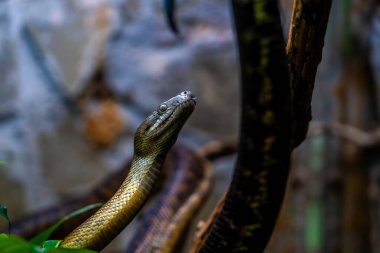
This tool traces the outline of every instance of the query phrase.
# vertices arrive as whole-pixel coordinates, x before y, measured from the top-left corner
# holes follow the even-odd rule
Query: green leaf
[[[58,247],[62,240],[49,240],[44,242],[42,247],[46,250],[49,249],[58,248]]]
[[[0,160],[0,169],[11,169],[5,165],[8,165],[8,163],[4,161]]]
[[[62,218],[57,222],[41,233],[36,236],[30,240],[30,244],[31,243],[35,245],[42,245],[44,241],[46,241],[53,232],[67,220],[73,217],[83,213],[92,209],[100,207],[103,203],[95,203],[97,204],[93,204],[86,206],[71,213]]]
[[[0,234],[0,252],[5,253],[32,253],[43,252],[36,248],[35,246],[31,245],[27,242],[19,237],[15,236],[9,236],[4,234]]]
[[[10,234],[11,227],[11,223],[9,217],[8,218],[7,207],[5,205],[1,204],[0,205],[0,216],[7,220],[8,222],[9,232]]]
[[[61,240],[52,240],[44,242],[44,248],[35,245],[28,242],[17,236],[11,236],[4,234],[0,234],[0,252],[3,253],[96,253],[96,251],[89,250],[85,249],[75,249],[57,248]]]
[[[0,205],[0,216],[1,216],[7,220],[8,222],[10,221],[7,213],[7,207],[5,205],[1,204]]]

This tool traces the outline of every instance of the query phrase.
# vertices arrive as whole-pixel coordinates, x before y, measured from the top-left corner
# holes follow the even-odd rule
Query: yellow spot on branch
[[[262,120],[264,124],[270,126],[268,125],[272,125],[275,121],[275,117],[272,111],[271,110],[267,110],[264,114],[262,118]]]
[[[263,80],[263,86],[259,96],[259,103],[263,105],[265,105],[269,103],[272,99],[273,98],[272,91],[271,81],[269,77],[264,77]]]
[[[242,37],[245,44],[250,44],[253,40],[254,38],[254,34],[252,29],[248,28],[244,31],[243,36],[244,37]]]
[[[255,1],[255,3],[253,7],[255,15],[255,20],[256,18],[257,23],[263,23],[268,21],[269,19],[269,18],[265,10],[265,7],[266,1]]]
[[[265,139],[264,144],[264,151],[266,152],[270,151],[272,146],[275,141],[276,137],[274,136],[269,136]]]

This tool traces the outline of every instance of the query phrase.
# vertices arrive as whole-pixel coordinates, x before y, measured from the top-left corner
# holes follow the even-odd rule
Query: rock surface
[[[227,2],[213,1],[186,1],[179,3],[177,15],[179,28],[183,35],[180,39],[171,33],[167,27],[158,1],[140,1],[134,12],[123,12],[123,8],[119,8],[121,13],[120,24],[114,31],[108,46],[108,70],[110,87],[120,96],[148,112],[166,98],[171,97],[183,90],[190,90],[199,98],[197,108],[188,125],[211,133],[213,137],[228,137],[236,134],[238,123],[238,92],[237,57],[234,47]],[[125,6],[130,6],[133,1],[126,1]]]

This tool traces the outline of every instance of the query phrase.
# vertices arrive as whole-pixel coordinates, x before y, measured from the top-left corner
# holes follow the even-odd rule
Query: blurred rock
[[[5,162],[6,164],[0,168],[0,203],[7,205],[9,210],[9,214],[12,218],[16,218],[26,213],[39,208],[46,204],[54,201],[54,196],[47,189],[39,169],[35,151],[31,143],[26,129],[20,121],[13,120],[1,125],[0,130],[0,160]]]
[[[109,27],[108,18],[111,10],[105,1],[76,1],[72,0],[54,1],[14,1],[0,1],[0,87],[0,159],[8,163],[11,170],[0,169],[0,202],[8,205],[11,218],[16,218],[26,213],[54,203],[62,197],[85,191],[94,186],[110,166],[112,170],[126,159],[128,153],[122,156],[116,151],[111,149],[106,153],[100,153],[93,150],[85,139],[81,116],[67,110],[64,99],[69,96],[73,100],[82,87],[103,54]],[[125,145],[117,145],[118,149],[126,151]],[[115,161],[109,157],[119,157]],[[65,94],[57,92],[62,90]]]
[[[87,143],[82,133],[79,119],[68,117],[52,132],[41,133],[38,138],[39,157],[43,171],[43,177],[50,188],[54,193],[68,196],[87,191],[96,185],[101,179],[104,174],[107,170],[107,166],[102,160],[98,152]]]
[[[85,133],[87,138],[95,147],[104,148],[110,147],[120,136],[121,132],[124,128],[124,124],[118,104],[112,100],[106,100],[96,105],[94,109],[89,112],[85,114]]]
[[[13,36],[11,24],[12,22],[9,11],[9,4],[0,2],[0,70],[0,82],[1,86],[0,99],[0,122],[8,119],[15,116],[17,103],[16,103],[18,87],[15,83],[19,82],[17,78],[18,74],[16,66],[16,62],[14,46],[12,42]]]
[[[177,94],[183,90],[191,90],[198,98],[198,105],[188,124],[186,124],[209,133],[212,137],[221,138],[236,135],[238,123],[238,77],[237,56],[234,47],[227,2],[213,1],[184,1],[178,3],[177,21],[183,37],[179,38],[172,34],[165,22],[159,1],[150,1],[146,0],[134,5],[134,12],[127,8],[132,1],[126,1],[124,9],[120,8],[121,23],[119,29],[115,29],[113,36],[108,46],[108,71],[109,83],[116,93],[148,112],[162,101]]]
[[[378,95],[380,95],[380,3],[378,3],[378,5],[373,17],[372,22],[372,30],[370,38],[370,50],[369,54],[373,69],[374,77],[377,83],[377,87]],[[380,108],[377,109],[380,110]]]
[[[30,30],[33,41],[28,43],[35,43],[41,50],[48,62],[42,63],[49,65],[50,70],[55,70],[54,77],[56,83],[50,84],[54,86],[61,85],[57,89],[61,89],[71,95],[77,95],[83,88],[86,84],[86,82],[100,58],[104,57],[104,49],[110,26],[111,10],[104,0],[85,1],[67,0],[59,0],[55,1],[45,0],[39,0],[38,3],[27,1],[19,1],[16,6],[16,13],[21,16],[23,22],[21,26],[26,26]],[[38,59],[41,61],[45,59]]]

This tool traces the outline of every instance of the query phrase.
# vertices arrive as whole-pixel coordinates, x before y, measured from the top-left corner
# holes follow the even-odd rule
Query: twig
[[[319,1],[295,0],[293,8],[292,18],[288,41],[286,49],[290,64],[290,68],[292,75],[293,101],[293,111],[294,115],[293,124],[293,147],[296,147],[305,139],[311,117],[311,101],[317,68],[321,60],[325,34],[332,0]]]
[[[330,123],[316,122],[318,123],[312,123],[308,135],[313,136],[321,134],[327,134],[342,138],[346,140],[350,141],[361,147],[366,148],[372,148],[380,145],[380,131],[366,132],[356,127],[339,123],[338,122]]]

